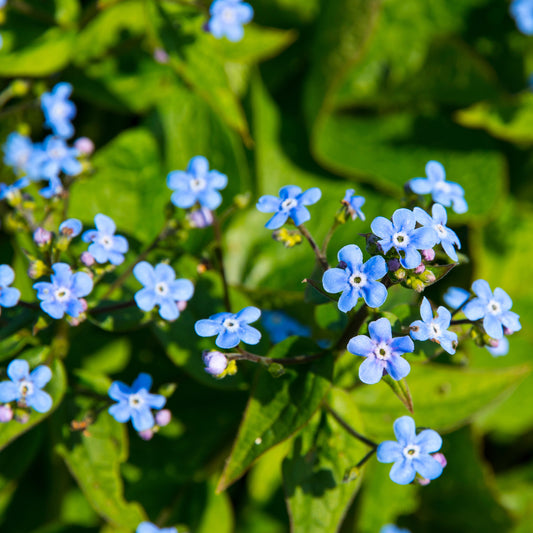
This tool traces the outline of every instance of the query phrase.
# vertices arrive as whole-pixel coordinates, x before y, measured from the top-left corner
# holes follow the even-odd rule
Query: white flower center
[[[155,285],[155,292],[159,295],[164,296],[169,293],[168,285],[164,282],[160,282]]]
[[[296,199],[292,198],[288,198],[282,202],[281,205],[281,209],[284,211],[288,211],[292,209],[298,205],[298,203]]]
[[[443,180],[444,181],[439,181],[435,183],[433,187],[435,191],[441,191],[446,193],[450,192],[451,187],[450,186],[447,182]]]
[[[202,190],[205,189],[207,184],[205,179],[200,177],[189,180],[191,181],[190,182],[190,187],[193,192],[197,192]]]
[[[367,279],[366,275],[361,272],[354,272],[351,277],[350,275],[349,282],[354,288],[360,288],[366,285],[367,281]]]
[[[226,23],[231,23],[235,22],[236,19],[235,14],[235,10],[230,7],[226,8],[222,11],[221,16],[222,20]]]
[[[60,119],[64,117],[67,111],[67,107],[64,102],[57,102],[52,108],[50,114],[53,119]]]
[[[232,332],[236,331],[239,327],[239,324],[237,320],[230,318],[228,318],[224,320],[223,325],[226,329],[227,331]]]
[[[31,152],[30,150],[22,150],[21,152],[20,150],[16,158],[16,166],[21,167],[23,167],[27,162],[30,156]]]
[[[441,333],[441,328],[434,322],[432,322],[430,326],[431,328],[431,330],[435,338],[439,337]]]
[[[447,233],[445,227],[441,224],[436,224],[434,227],[439,237],[443,238],[446,237]]]
[[[53,159],[62,159],[65,157],[66,153],[65,149],[62,147],[55,147],[49,151],[49,156]]]
[[[490,300],[487,306],[489,313],[494,314],[492,315],[497,315],[501,313],[501,308],[500,304],[496,301],[492,299],[493,300]]]
[[[417,458],[420,454],[420,448],[418,445],[412,444],[408,444],[403,450],[403,456],[410,460]]]
[[[108,235],[104,235],[100,237],[99,242],[104,248],[108,250],[112,247],[113,243],[113,241],[112,236]]]
[[[409,242],[409,238],[405,232],[398,232],[393,235],[392,241],[393,239],[393,244],[398,247],[403,247],[407,246]]]
[[[70,290],[64,287],[60,287],[55,291],[54,295],[57,301],[63,302],[66,301],[70,299]]]
[[[34,386],[32,382],[24,379],[19,382],[19,390],[23,397],[24,396],[32,394],[34,390]]]
[[[384,342],[380,342],[376,347],[374,351],[374,354],[377,359],[382,360],[387,360],[390,358],[391,352],[390,346],[386,343]]]
[[[128,403],[131,408],[139,408],[144,404],[144,400],[141,395],[137,394],[131,394],[128,399]]]

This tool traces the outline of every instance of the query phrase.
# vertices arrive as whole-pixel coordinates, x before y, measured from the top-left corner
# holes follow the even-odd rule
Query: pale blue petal
[[[274,196],[270,195],[264,195],[257,201],[256,207],[260,212],[269,213],[278,211],[281,203],[280,199]]]
[[[62,304],[54,300],[45,300],[47,301],[42,301],[40,305],[41,309],[45,312],[51,317],[55,319],[59,319],[63,318],[65,311],[65,305]]]
[[[410,365],[405,359],[398,355],[392,355],[386,363],[386,369],[389,374],[393,379],[397,381],[402,379],[407,376],[410,372]]]
[[[420,453],[426,454],[433,453],[439,451],[442,445],[442,438],[436,431],[429,429],[420,432],[416,437],[413,444],[420,446]]]
[[[424,226],[433,226],[434,222],[432,218],[427,212],[422,209],[416,206],[413,210],[414,216],[415,214],[416,221]],[[438,205],[440,204],[436,204],[434,205]]]
[[[108,390],[108,394],[110,398],[119,401],[127,400],[128,396],[132,394],[131,388],[124,383],[119,381],[114,381],[111,385]]]
[[[435,459],[429,455],[422,455],[412,460],[413,466],[420,475],[425,478],[432,480],[437,478],[441,475],[443,471],[443,467],[440,462]]]
[[[371,229],[374,234],[384,239],[391,236],[395,232],[391,221],[382,216],[378,216],[372,221],[371,225]]]
[[[437,242],[438,238],[437,234],[433,228],[426,227],[422,227],[414,230],[410,237],[410,244],[411,244],[418,249],[429,249],[433,247]]]
[[[290,210],[290,215],[294,222],[296,226],[298,226],[310,220],[311,216],[307,208],[302,206],[298,206]]]
[[[95,225],[98,231],[106,235],[113,235],[116,230],[116,226],[113,220],[109,217],[103,214],[97,214],[94,218]]]
[[[402,460],[403,456],[402,449],[398,442],[392,441],[385,441],[378,445],[377,452],[377,460],[382,463],[387,463],[396,462]]]
[[[410,324],[410,328],[416,328],[410,330],[410,334],[413,339],[420,341],[425,341],[429,339],[432,334],[431,328],[424,321],[418,320]]]
[[[347,313],[356,306],[358,300],[361,295],[361,292],[350,285],[347,285],[347,287],[341,295],[338,302],[338,308],[343,312]]]
[[[400,208],[395,211],[392,216],[393,224],[396,231],[409,232],[413,230],[416,224],[416,220],[414,214],[408,209],[404,208]]]
[[[320,200],[322,194],[320,189],[316,187],[309,189],[301,194],[298,199],[302,205],[312,205]]]
[[[299,195],[302,191],[300,187],[292,185],[288,185],[281,188],[279,192],[280,198],[284,200],[288,198],[294,198]]]
[[[398,484],[405,485],[409,484],[414,480],[416,476],[416,472],[411,462],[407,459],[403,459],[395,463],[392,467],[389,475],[390,475],[391,480]]]
[[[150,288],[144,288],[135,293],[134,298],[137,305],[141,310],[147,312],[152,310],[156,304],[156,298],[155,291]]]
[[[433,320],[433,312],[429,300],[425,297],[424,296],[420,307],[420,313],[421,317],[424,322],[429,323]]]
[[[225,330],[220,333],[214,343],[221,348],[226,349],[232,348],[238,345],[240,341],[238,334],[234,332],[229,332]]]
[[[455,213],[459,214],[463,214],[467,212],[468,210],[468,205],[464,198],[462,197],[454,197],[452,201],[453,203],[453,209]]]
[[[384,342],[389,343],[392,338],[392,334],[390,321],[384,317],[369,323],[368,327],[371,338],[375,341],[380,342]]]
[[[239,322],[250,323],[254,322],[259,319],[261,315],[261,311],[257,307],[249,306],[244,308],[235,315],[235,317]]]
[[[450,240],[446,239],[442,239],[444,240],[441,240],[441,245],[444,251],[447,255],[452,261],[457,262],[458,258],[457,253],[453,244]]]
[[[218,334],[222,331],[223,327],[219,322],[209,319],[203,319],[196,322],[194,328],[195,326],[195,332],[200,336],[204,337],[208,337],[213,336]]]
[[[196,194],[191,193],[187,192],[183,192],[174,192],[171,196],[171,202],[176,206],[180,208],[189,208],[193,206],[196,202]]]
[[[221,194],[217,191],[213,189],[206,189],[199,192],[198,197],[198,202],[203,206],[211,210],[215,210],[222,202],[222,198]]]
[[[40,365],[32,371],[30,375],[30,379],[36,387],[41,388],[45,386],[52,378],[52,373],[49,367],[44,365]]]
[[[163,282],[169,284],[175,280],[176,275],[174,269],[169,265],[165,263],[160,263],[155,267],[155,271],[154,271],[156,282]]]
[[[196,177],[204,177],[209,171],[209,163],[207,159],[203,156],[195,156],[189,161],[187,169],[188,172]]]
[[[52,397],[47,393],[39,389],[35,389],[34,392],[26,397],[26,401],[27,405],[35,410],[40,413],[44,413],[50,410],[52,406],[53,402]]]
[[[166,399],[163,395],[157,394],[145,394],[144,398],[147,404],[153,409],[159,409],[163,408],[166,403]]]
[[[72,274],[71,268],[68,264],[64,263],[55,263],[52,267],[54,274],[53,280],[60,286],[64,287],[69,285],[71,280]]]
[[[289,216],[288,212],[280,211],[272,216],[269,220],[265,225],[266,228],[273,230],[278,229],[285,224]]]
[[[132,409],[131,413],[132,423],[135,430],[139,432],[144,431],[153,427],[155,423],[153,415],[151,411],[148,407],[143,407],[145,408]]]
[[[136,264],[133,270],[134,277],[143,285],[148,288],[153,289],[156,282],[154,269],[152,265],[145,261],[143,261],[137,264]]]
[[[124,255],[118,252],[113,251],[109,251],[108,254],[108,260],[111,264],[116,266],[122,264],[124,261]]]
[[[244,325],[239,328],[238,333],[242,342],[253,345],[258,344],[261,338],[261,333],[256,329],[248,325]]]
[[[91,277],[87,273],[83,272],[77,272],[72,277],[72,284],[71,288],[75,296],[79,298],[86,296],[92,291],[93,287],[93,281]]]
[[[341,292],[347,288],[348,282],[348,276],[347,272],[343,269],[335,268],[331,268],[324,273],[322,280],[323,285],[325,290],[330,293],[336,293]]]
[[[428,179],[424,178],[415,178],[410,180],[408,184],[410,188],[414,193],[419,195],[426,194],[430,193],[432,189],[432,185]]]
[[[426,174],[429,180],[434,183],[440,181],[444,181],[446,177],[444,166],[439,162],[431,160],[427,163],[425,168]]]
[[[227,185],[228,181],[228,177],[224,174],[216,170],[212,170],[207,174],[206,180],[210,187],[216,189],[224,189]]]
[[[170,189],[179,191],[183,192],[187,190],[190,177],[186,172],[182,171],[171,171],[167,176],[167,185]]]
[[[131,414],[131,410],[127,402],[128,401],[124,401],[113,405],[109,407],[108,411],[111,416],[118,422],[123,423],[127,422],[130,418]]]
[[[416,437],[415,432],[416,428],[414,420],[409,416],[403,416],[397,419],[396,419],[393,425],[394,432],[397,439],[401,445],[405,445],[413,443]]]
[[[107,262],[108,258],[108,252],[102,245],[93,242],[93,243],[89,245],[88,249],[89,253],[93,256],[96,262],[100,264]]]
[[[446,226],[447,220],[447,213],[445,207],[440,204],[437,203],[433,205],[432,210],[432,215],[434,220],[439,224]]]
[[[500,305],[503,311],[507,311],[511,308],[513,304],[512,300],[506,292],[502,289],[498,287],[494,291],[494,298]]]
[[[11,287],[7,287],[0,289],[0,306],[3,307],[8,308],[16,306],[20,298],[21,293],[18,289]]]
[[[464,307],[463,311],[465,315],[469,320],[474,321],[478,320],[485,316],[487,310],[486,307],[486,303],[483,303],[479,297],[467,303]]]
[[[19,388],[17,384],[11,381],[4,381],[0,383],[0,403],[7,403],[20,398],[21,394]]]
[[[83,310],[83,307],[80,301],[76,299],[70,299],[69,301],[65,302],[64,301],[66,315],[67,314],[76,319]]]
[[[439,340],[441,346],[447,353],[451,354],[455,354],[456,350],[455,346],[456,346],[458,342],[458,338],[456,332],[445,331],[440,335]]]
[[[189,280],[185,279],[178,279],[169,286],[172,297],[175,301],[187,301],[193,296],[194,292],[194,287],[193,283]]]
[[[443,296],[443,299],[446,304],[453,309],[456,309],[460,307],[469,299],[470,295],[469,291],[458,287],[450,287]]]
[[[343,262],[350,266],[350,268],[353,270],[363,263],[363,255],[358,245],[351,244],[347,245],[340,249],[337,255],[339,262]]]
[[[495,316],[491,314],[487,314],[483,320],[483,326],[487,334],[491,337],[497,340],[503,338],[503,326],[500,320]]]
[[[507,311],[502,314],[500,318],[504,326],[513,332],[520,330],[522,327],[519,320],[519,315],[511,311]]]
[[[86,230],[82,235],[82,240],[87,243],[94,241],[94,239],[98,237],[98,232],[95,230]]]
[[[149,391],[152,385],[153,380],[150,374],[145,373],[141,371],[133,383],[131,389],[134,393],[139,391],[142,389]]]
[[[123,254],[127,253],[129,248],[128,240],[124,237],[119,235],[113,237],[112,244],[113,251]]]
[[[401,337],[397,337],[392,339],[389,344],[392,349],[394,353],[412,353],[414,350],[414,344],[412,340],[409,336],[403,336]]]
[[[160,301],[160,305],[159,314],[163,319],[171,321],[176,320],[179,316],[179,310],[176,303],[173,299],[169,298],[165,298]]]
[[[387,297],[387,288],[382,284],[376,281],[369,280],[361,289],[365,301],[368,306],[372,308],[376,308],[381,306],[385,301]]]
[[[0,265],[0,287],[5,287],[12,284],[15,278],[15,275],[13,270],[9,265],[3,264],[5,265]]]
[[[373,357],[369,357],[364,360],[361,364],[359,368],[359,378],[363,383],[368,384],[374,384],[378,383],[381,379],[383,375],[384,366],[382,362]]]
[[[374,349],[374,344],[367,335],[358,335],[349,340],[347,347],[347,350],[351,353],[355,355],[366,357],[372,353]]]
[[[480,279],[473,282],[472,287],[473,292],[480,298],[487,301],[493,298],[493,295],[489,284],[486,280]]]
[[[405,257],[400,259],[401,265],[407,269],[413,269],[417,267],[421,262],[421,257],[420,253],[416,250],[414,246],[409,246],[405,251]],[[424,228],[419,228],[422,229]]]
[[[435,320],[436,324],[442,329],[447,329],[450,325],[452,317],[450,311],[443,306],[439,306],[437,310],[437,317]]]
[[[387,264],[385,260],[382,256],[373,256],[362,266],[361,270],[372,280],[378,280],[383,278],[387,273],[388,269]]]

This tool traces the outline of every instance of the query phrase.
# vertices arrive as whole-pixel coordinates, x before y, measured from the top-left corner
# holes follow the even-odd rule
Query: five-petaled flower
[[[133,383],[131,387],[119,381],[113,382],[108,391],[108,395],[114,400],[118,402],[109,407],[108,411],[119,423],[127,423],[131,418],[134,429],[139,432],[152,428],[156,422],[151,409],[159,410],[163,408],[166,402],[166,398],[158,394],[151,394],[149,391],[152,385],[152,379],[150,375],[146,373],[140,373]]]
[[[431,216],[419,207],[415,207],[413,211],[418,223],[425,227],[433,228],[437,237],[437,244],[441,244],[444,251],[453,261],[458,261],[458,257],[455,248],[460,249],[461,245],[458,237],[455,232],[446,226],[447,218],[446,209],[440,204],[437,203],[433,205]]]
[[[347,189],[345,195],[345,196],[341,202],[346,208],[353,221],[358,217],[363,221],[365,220],[365,216],[361,209],[365,202],[365,198],[361,196],[355,195],[355,189]]]
[[[15,359],[8,365],[7,374],[11,381],[3,381],[0,385],[0,402],[5,403],[15,401],[32,408],[41,414],[49,411],[52,406],[53,401],[50,395],[41,389],[49,382],[52,377],[52,373],[49,367],[42,365],[38,366],[30,374],[28,361],[20,359]]]
[[[124,255],[129,249],[128,241],[123,236],[115,235],[116,226],[113,220],[108,216],[101,214],[97,214],[94,218],[96,229],[85,231],[82,236],[82,241],[91,243],[88,248],[89,253],[93,256],[96,261],[101,264],[108,261],[114,265],[120,265],[124,260]]]
[[[0,265],[0,307],[8,308],[13,307],[17,304],[20,298],[20,292],[18,289],[8,286],[13,283],[15,276],[13,269],[8,265]]]
[[[261,333],[256,329],[247,324],[254,322],[260,318],[261,312],[257,307],[250,306],[244,308],[236,314],[225,312],[215,314],[208,319],[201,319],[195,323],[195,331],[199,336],[206,337],[217,335],[215,344],[221,348],[226,349],[232,348],[238,345],[241,341],[247,344],[256,344],[260,341]]]
[[[4,163],[14,169],[17,174],[26,174],[26,168],[34,150],[34,146],[30,138],[15,132],[9,134],[3,147],[4,155]]]
[[[186,279],[180,279],[176,280],[176,275],[174,270],[169,264],[161,263],[154,267],[145,261],[143,261],[134,266],[133,273],[135,277],[145,287],[134,294],[135,301],[140,309],[147,312],[150,311],[157,305],[159,306],[159,313],[161,317],[167,320],[176,320],[179,316],[180,312],[177,303],[181,301],[188,301],[192,296],[194,291],[194,287],[191,281]]]
[[[54,319],[62,319],[65,313],[74,318],[77,318],[81,312],[85,310],[85,306],[80,298],[88,295],[92,290],[93,286],[93,282],[90,276],[84,272],[78,272],[73,274],[70,266],[65,263],[56,263],[51,267],[54,273],[51,277],[51,282],[37,282],[32,287],[37,290],[37,296],[41,301],[40,305],[41,309]]]
[[[455,212],[460,214],[464,213],[469,209],[464,198],[464,190],[459,184],[446,181],[446,175],[445,170],[442,164],[436,161],[429,161],[425,167],[427,178],[414,178],[410,180],[408,184],[412,191],[417,194],[427,194],[431,193],[433,201],[441,204],[447,207],[451,206]]]
[[[207,29],[214,37],[219,38],[226,36],[228,40],[235,42],[239,41],[243,38],[244,32],[243,25],[248,23],[252,20],[254,12],[251,5],[241,0],[215,0],[210,7],[210,13],[211,17],[207,25]]]
[[[533,0],[512,0],[510,7],[510,12],[515,21],[518,28],[523,34],[529,35],[533,35]]]
[[[314,204],[319,201],[321,197],[321,193],[320,189],[315,187],[302,192],[301,187],[290,185],[280,189],[279,194],[280,198],[270,195],[265,195],[258,199],[256,206],[259,211],[266,213],[275,213],[265,225],[266,228],[274,230],[280,228],[286,222],[289,217],[293,220],[295,225],[298,226],[310,220],[311,216],[308,210],[305,206]]]
[[[380,238],[378,242],[385,254],[388,253],[391,248],[395,248],[401,258],[400,261],[403,267],[409,269],[415,269],[421,262],[421,253],[417,250],[423,250],[432,248],[438,240],[434,229],[427,227],[415,228],[416,224],[416,219],[414,213],[409,210],[404,208],[400,208],[393,213],[392,222],[384,217],[378,216],[372,221],[371,226],[372,232]],[[404,257],[401,257],[403,252]]]
[[[365,384],[374,384],[380,381],[386,371],[394,380],[399,380],[407,376],[410,371],[410,365],[401,355],[414,350],[414,342],[407,336],[393,338],[391,325],[388,319],[384,317],[369,323],[368,327],[370,336],[360,335],[352,338],[348,343],[347,350],[353,354],[366,358],[359,367],[359,377]]]
[[[390,472],[390,479],[396,483],[403,485],[411,483],[415,478],[417,472],[424,478],[431,480],[438,478],[443,472],[443,464],[429,454],[439,451],[442,445],[442,439],[436,431],[429,429],[423,430],[417,435],[414,420],[408,416],[402,416],[395,421],[393,427],[398,442],[392,441],[382,442],[377,449],[377,458],[379,462],[386,463],[394,462]]]
[[[82,165],[78,160],[79,152],[76,148],[68,146],[64,139],[52,136],[48,136],[44,141],[41,147],[36,147],[33,152],[41,155],[36,161],[38,169],[31,173],[32,179],[44,179],[53,180],[59,177],[60,172],[70,176],[78,175],[82,170]]]
[[[387,264],[382,256],[373,256],[367,262],[363,264],[363,254],[358,246],[351,244],[343,247],[338,253],[338,259],[342,268],[331,268],[324,272],[322,282],[326,291],[330,293],[342,292],[338,305],[338,309],[346,313],[355,307],[358,301],[362,296],[368,306],[374,308],[380,307],[387,298],[387,290],[386,286],[377,281],[385,276],[387,272]]]
[[[504,290],[500,288],[496,288],[493,294],[487,281],[481,279],[475,281],[472,285],[472,289],[477,297],[465,305],[463,311],[466,316],[469,320],[475,321],[483,319],[483,327],[488,335],[496,339],[501,339],[504,334],[504,327],[513,332],[517,331],[521,329],[521,325],[519,321],[519,315],[511,311],[512,304],[512,300]]]
[[[226,187],[228,180],[227,176],[216,170],[209,170],[209,162],[204,156],[195,156],[189,162],[186,171],[173,171],[168,174],[167,179],[167,186],[171,189],[175,191],[171,196],[172,203],[178,207],[183,208],[192,208],[197,202],[201,206],[211,210],[215,209],[222,203],[222,195],[217,191]]]
[[[41,107],[45,116],[45,126],[52,129],[54,135],[64,138],[70,138],[74,133],[74,128],[71,123],[76,114],[76,106],[68,99],[72,92],[72,86],[70,83],[62,82],[55,85],[51,92],[45,93],[41,96]]]
[[[410,334],[413,339],[420,341],[430,340],[441,345],[444,350],[451,354],[455,353],[458,340],[457,334],[448,330],[451,320],[451,314],[445,307],[440,306],[437,311],[437,317],[433,318],[433,312],[429,300],[424,297],[420,308],[420,312],[422,320],[417,320],[410,324]]]

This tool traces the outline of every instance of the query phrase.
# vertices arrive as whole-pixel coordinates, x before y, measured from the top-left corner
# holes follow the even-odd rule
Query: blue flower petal
[[[68,264],[59,262],[61,263],[55,263],[52,267],[53,272],[54,270],[53,282],[60,286],[69,286],[71,281],[72,273],[71,267]]]
[[[118,252],[113,251],[109,251],[108,254],[108,259],[107,259],[112,265],[116,266],[122,264],[124,261],[124,255]]]
[[[378,383],[381,379],[383,375],[384,366],[381,361],[374,357],[367,357],[361,364],[359,368],[359,378],[363,383],[368,384],[374,384]]]
[[[411,461],[404,459],[397,462],[392,466],[389,476],[390,475],[391,480],[398,484],[402,485],[406,485],[412,482],[416,476],[416,472],[411,462]]]
[[[197,199],[196,194],[191,193],[187,192],[183,192],[179,191],[181,192],[176,192],[171,195],[171,202],[176,206],[180,208],[191,208],[196,203]]]
[[[387,264],[385,260],[382,256],[373,256],[362,266],[361,270],[372,280],[379,280],[383,278],[387,273],[388,269]]]
[[[390,321],[384,317],[369,323],[368,327],[371,338],[375,341],[380,342],[384,342],[389,343],[392,338],[392,334]]]
[[[96,262],[100,264],[107,262],[109,254],[107,250],[100,244],[94,242],[89,245],[88,249],[89,253],[93,256]]]
[[[387,291],[386,286],[376,281],[369,280],[361,289],[363,294],[364,299],[367,305],[372,308],[376,308],[381,306],[385,301],[387,297]]]
[[[211,210],[214,210],[221,205],[222,201],[222,195],[216,190],[207,188],[202,191],[200,191],[197,198],[199,203],[203,206]]]
[[[410,372],[410,365],[407,360],[398,355],[392,354],[386,363],[386,369],[389,374],[394,380],[398,381],[402,379],[407,376]]]
[[[11,361],[7,368],[7,374],[9,378],[13,381],[19,381],[23,379],[27,379],[29,375],[29,364],[26,360],[20,359],[16,359]]]
[[[307,190],[300,194],[299,200],[302,205],[312,205],[319,201],[321,197],[322,193],[320,189],[316,187],[314,187]]]
[[[453,209],[455,213],[459,214],[463,214],[467,212],[468,210],[468,205],[466,201],[465,201],[463,197],[455,197],[453,200]]]
[[[299,205],[290,210],[290,215],[296,226],[299,226],[304,223],[308,221],[311,217],[310,213],[306,207]]]
[[[367,335],[357,335],[349,340],[347,347],[347,350],[351,353],[355,355],[367,357],[373,352],[374,348],[374,344]]]
[[[420,320],[417,320],[410,324],[410,334],[413,339],[420,341],[425,341],[429,339],[432,334],[432,331],[429,325],[424,322]]]
[[[338,303],[338,307],[341,311],[346,313],[355,307],[361,294],[359,290],[355,288],[348,284],[343,292],[340,297]]]
[[[504,326],[513,332],[520,330],[522,327],[519,320],[519,315],[511,311],[507,311],[502,314],[500,318]]]
[[[19,301],[21,293],[18,289],[10,287],[5,287],[0,290],[0,306],[2,307],[9,308],[13,307],[17,305]]]
[[[429,323],[433,320],[433,312],[429,300],[425,297],[424,296],[420,307],[420,313],[421,317],[424,322]]]
[[[351,269],[353,270],[363,263],[363,255],[358,245],[351,244],[347,245],[340,249],[337,255],[339,262],[343,262],[350,266]]]
[[[15,278],[15,274],[12,268],[8,265],[3,264],[5,265],[0,265],[0,287],[5,287],[12,284]]]
[[[127,239],[123,236],[117,235],[118,236],[113,236],[112,242],[113,250],[114,252],[118,252],[119,253],[124,254],[128,252],[129,246]]]
[[[378,445],[377,452],[377,460],[382,463],[388,463],[395,462],[399,461],[403,459],[402,447],[400,446],[398,442],[392,441],[385,441]]]
[[[179,171],[174,171],[170,172],[167,176],[167,187],[173,190],[184,192],[188,189],[188,183],[190,179],[189,174],[186,172],[178,170]]]
[[[19,388],[17,384],[11,381],[4,381],[0,383],[0,403],[7,403],[20,398],[21,394]]]
[[[59,319],[63,318],[66,310],[66,306],[58,301],[52,300],[41,301],[40,305],[41,309],[45,312],[51,317],[55,319]]]
[[[116,226],[113,220],[109,217],[105,215],[100,213],[94,217],[95,226],[99,232],[105,235],[113,235],[116,230]]]
[[[149,391],[152,385],[153,380],[151,376],[147,373],[141,372],[135,380],[132,385],[131,389],[133,393],[140,391],[142,389]]]
[[[169,265],[165,263],[160,263],[155,266],[154,274],[155,276],[156,282],[163,282],[168,284],[174,281],[176,276],[174,269]]]
[[[244,308],[235,315],[235,317],[239,322],[243,322],[248,324],[257,321],[261,315],[261,310],[253,306],[249,306]]]
[[[294,198],[300,194],[301,194],[302,190],[300,187],[292,185],[288,185],[281,188],[279,192],[280,197],[283,201],[284,200],[288,198]]]
[[[446,239],[442,239],[440,243],[444,251],[452,261],[456,262],[458,261],[458,257],[457,253],[453,244],[450,240]]]
[[[196,177],[204,177],[208,173],[209,169],[209,163],[207,159],[203,156],[195,156],[189,161],[187,169],[188,173],[192,174]]]
[[[442,474],[443,468],[440,462],[435,459],[429,455],[421,455],[412,460],[413,466],[420,475],[425,478],[432,480],[437,478]]]
[[[44,413],[50,410],[52,406],[53,402],[52,397],[47,393],[39,389],[35,389],[33,393],[27,396],[26,401],[27,405],[35,410],[40,413]]]
[[[113,405],[109,407],[108,411],[111,416],[118,422],[123,423],[127,422],[130,418],[131,414],[131,410],[126,400],[121,402]]]
[[[179,316],[179,310],[176,303],[173,299],[169,298],[164,298],[160,303],[159,315],[164,319],[171,321],[176,320]]]
[[[156,281],[155,273],[154,269],[152,265],[146,261],[143,261],[137,264],[136,264],[133,270],[134,277],[143,285],[147,288],[152,289],[154,288]]]
[[[163,408],[166,403],[166,399],[163,395],[157,394],[152,394],[148,393],[148,394],[143,395],[143,397],[146,403],[153,409],[159,409]]]
[[[447,329],[450,325],[452,317],[450,311],[443,306],[439,306],[437,310],[437,317],[434,322],[442,329]]]
[[[30,379],[34,384],[39,389],[43,387],[50,381],[52,377],[52,373],[49,367],[44,365],[40,365],[33,370],[30,375]]]
[[[416,437],[415,431],[416,427],[413,418],[407,416],[403,416],[397,419],[396,419],[393,425],[394,432],[397,439],[401,445],[405,444],[412,443]]]
[[[498,287],[494,291],[494,298],[500,305],[503,311],[508,311],[512,306],[512,300],[506,292],[502,289]]]
[[[433,453],[439,451],[442,445],[442,438],[436,431],[429,429],[421,431],[415,438],[414,443],[420,447],[420,453],[426,454]]]
[[[331,268],[326,271],[323,275],[322,282],[325,290],[330,293],[336,293],[341,292],[347,288],[348,284],[348,280],[349,274],[343,269],[335,268]]]
[[[409,336],[404,336],[398,337],[392,339],[389,344],[392,349],[394,353],[410,353],[414,351],[414,344]]]
[[[143,407],[145,408],[131,409],[131,415],[132,423],[135,430],[139,432],[144,430],[150,429],[154,426],[155,422],[153,415],[151,411],[148,407]]]
[[[411,244],[418,249],[430,249],[437,243],[438,239],[437,234],[433,228],[427,227],[416,228],[411,234],[410,237],[410,244]]]
[[[256,205],[256,207],[260,212],[267,213],[275,212],[279,209],[281,202],[280,198],[270,195],[265,195],[260,197]]]
[[[417,267],[421,262],[421,255],[413,246],[409,246],[405,251],[405,257],[400,259],[400,262],[403,267],[407,269],[413,269]],[[423,227],[419,229],[424,229]]]
[[[110,398],[119,401],[127,400],[128,396],[133,393],[130,387],[122,382],[118,381],[113,382],[108,390],[108,394]]]
[[[439,340],[441,347],[448,353],[453,355],[456,351],[455,345],[457,345],[458,339],[456,332],[445,331],[440,335]]]
[[[194,287],[193,283],[189,280],[185,279],[179,279],[171,283],[169,288],[173,299],[176,301],[186,301],[190,300],[194,293]]]
[[[220,333],[214,343],[221,348],[226,349],[232,348],[238,345],[240,341],[239,335],[235,332],[230,332],[225,330]]]
[[[493,295],[490,286],[486,280],[480,279],[473,282],[472,287],[473,292],[480,298],[488,301],[493,298]]]
[[[491,314],[486,314],[483,320],[483,326],[487,334],[497,340],[503,338],[503,326],[500,320],[495,316]]]
[[[449,287],[443,296],[443,299],[446,304],[453,309],[457,309],[460,307],[469,299],[470,295],[469,291],[458,287]]]
[[[135,293],[134,298],[137,305],[142,311],[148,312],[152,310],[156,304],[156,298],[155,291],[150,288],[144,288]]]
[[[250,326],[246,325],[242,325],[238,330],[238,334],[240,337],[241,341],[247,344],[255,345],[260,342],[261,337],[261,333],[256,329]]]
[[[228,177],[224,174],[216,170],[211,170],[207,175],[206,179],[210,187],[216,189],[224,189],[227,185],[228,181]]]
[[[408,183],[410,189],[416,194],[422,195],[430,193],[432,189],[432,185],[428,179],[424,178],[412,178]]]
[[[474,321],[478,320],[485,316],[487,310],[486,307],[486,303],[483,303],[479,298],[475,298],[475,299],[469,302],[464,306],[463,311],[465,315],[469,320]]]
[[[400,208],[393,213],[392,217],[394,228],[396,232],[409,232],[414,229],[416,224],[416,220],[414,214],[408,209],[404,208]]]
[[[281,211],[274,214],[265,225],[266,228],[273,230],[278,229],[283,226],[289,217],[288,212]]]
[[[76,272],[72,277],[72,284],[71,288],[74,295],[78,298],[86,296],[92,291],[93,287],[93,281],[91,277],[87,273],[83,272]]]
[[[395,232],[391,221],[382,216],[378,216],[372,221],[371,225],[371,229],[374,234],[383,239],[391,236]]]
[[[439,162],[431,160],[426,164],[425,169],[426,174],[430,182],[434,183],[445,180],[446,176],[445,170],[443,165]]]

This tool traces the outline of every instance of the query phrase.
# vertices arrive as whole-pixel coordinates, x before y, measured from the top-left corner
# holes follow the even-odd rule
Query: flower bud
[[[425,270],[420,277],[420,278],[426,285],[430,285],[436,281],[436,277],[434,273],[429,270]]]
[[[205,371],[210,374],[214,376],[218,376],[224,372],[228,366],[228,362],[226,357],[222,352],[214,351],[204,351],[202,355],[203,360],[205,367]]]
[[[47,245],[51,242],[52,236],[51,232],[48,231],[41,227],[39,227],[34,231],[33,235],[33,239],[35,243],[39,246],[43,246]]]
[[[181,312],[183,312],[187,307],[188,302],[184,300],[182,301],[178,301],[176,302],[178,310]]]
[[[424,264],[422,263],[416,267],[414,271],[416,274],[420,274],[424,272],[426,268]]]
[[[250,203],[251,195],[249,192],[243,194],[239,194],[234,197],[234,204],[238,209],[242,209],[246,208],[249,204]]]
[[[421,253],[423,260],[429,262],[434,260],[436,255],[434,250],[432,249],[424,249],[426,250],[422,250]]]
[[[169,424],[171,420],[172,416],[171,411],[167,409],[162,409],[156,413],[155,418],[156,424],[161,427],[163,427]]]
[[[396,258],[393,258],[388,261],[388,268],[390,272],[395,272],[399,270],[401,266],[401,265],[400,261]]]
[[[11,421],[13,418],[13,411],[10,404],[5,404],[0,406],[0,422],[3,423]]]
[[[95,147],[93,141],[87,137],[81,137],[75,141],[74,146],[81,154],[87,156],[91,155],[94,151]]]
[[[292,230],[288,230],[285,228],[278,229],[280,230],[273,231],[272,235],[273,239],[277,241],[282,243],[286,248],[291,248],[302,243],[302,237],[299,231]]]
[[[89,267],[93,265],[94,265],[95,261],[94,257],[87,251],[86,251],[82,253],[80,258],[82,263],[86,266]]]
[[[37,279],[43,276],[48,273],[48,267],[43,261],[39,260],[31,261],[28,271],[28,276],[32,279]]]
[[[144,440],[147,441],[151,440],[154,434],[152,429],[148,429],[139,432],[139,437]]]
[[[432,453],[432,457],[438,461],[441,465],[443,468],[447,466],[447,461],[443,453],[438,452],[433,454]]]
[[[26,424],[29,420],[29,415],[27,412],[23,412],[21,413],[16,415],[15,418],[16,421],[22,424]]]
[[[169,60],[169,56],[167,52],[163,49],[159,47],[155,49],[153,53],[153,57],[155,61],[161,64],[167,64]]]
[[[186,216],[189,222],[193,228],[203,228],[211,226],[214,220],[212,211],[204,207],[199,208],[191,212]]]
[[[30,88],[30,84],[28,81],[20,79],[15,79],[11,84],[11,91],[14,97],[15,96],[19,96],[17,97],[25,96],[28,92]]]

